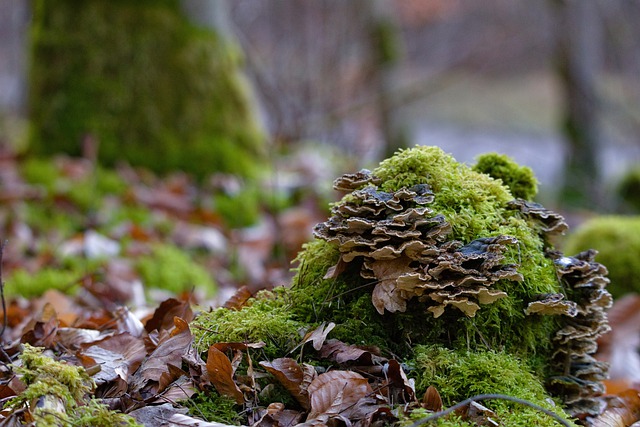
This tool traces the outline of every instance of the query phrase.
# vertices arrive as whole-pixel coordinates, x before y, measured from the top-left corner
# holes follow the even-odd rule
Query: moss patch
[[[29,409],[37,425],[45,427],[62,425],[115,427],[120,426],[139,426],[131,417],[121,413],[109,410],[107,406],[87,397],[94,387],[93,381],[82,367],[78,367],[57,361],[43,354],[41,349],[25,344],[24,350],[20,356],[21,364],[12,367],[27,387],[24,392],[5,403],[4,408],[16,409],[22,407]],[[47,402],[51,402],[52,408],[60,404],[65,411],[55,411],[47,407]],[[33,405],[39,401],[43,401],[45,405]]]
[[[214,293],[217,288],[212,276],[205,269],[190,258],[187,254],[175,246],[159,244],[152,247],[151,253],[142,257],[136,261],[136,268],[143,280],[145,286],[167,290],[175,294],[191,291],[195,288],[204,290],[210,295]]]
[[[231,310],[223,308],[218,308],[197,317],[191,326],[199,352],[205,352],[213,344],[220,342],[243,342],[252,343],[265,342],[265,347],[260,350],[263,354],[265,360],[271,360],[279,357],[283,357],[299,343],[301,339],[300,333],[305,331],[308,325],[295,319],[284,289],[278,288],[271,292],[263,291],[249,301],[246,307],[240,310]]]
[[[500,179],[504,185],[508,187],[512,195],[516,198],[531,200],[536,196],[538,189],[538,183],[531,168],[519,165],[508,156],[495,153],[487,153],[478,156],[476,163],[473,167],[473,170],[490,176],[496,179]]]
[[[370,325],[374,332],[368,338],[387,343],[402,356],[410,354],[410,345],[401,343],[438,343],[452,348],[506,350],[542,363],[549,349],[549,335],[558,328],[554,318],[547,316],[525,316],[524,307],[538,294],[560,292],[553,262],[545,257],[543,240],[535,228],[517,212],[507,209],[506,204],[514,197],[500,181],[457,162],[437,147],[417,147],[412,149],[402,150],[383,162],[372,173],[381,179],[379,188],[389,192],[420,184],[429,184],[436,198],[428,207],[436,214],[442,214],[452,226],[451,238],[467,243],[477,238],[504,235],[516,237],[519,243],[507,251],[505,263],[515,263],[525,279],[521,282],[502,280],[494,288],[507,292],[508,297],[481,308],[474,318],[454,314],[435,319],[418,306],[414,306],[405,313],[382,317],[373,311],[358,311],[361,317],[345,319],[345,330],[358,330],[353,323],[359,322],[361,331],[369,332],[364,325]],[[323,279],[327,269],[337,261],[339,254],[334,246],[323,241],[317,241],[308,245],[299,257],[300,267],[293,281],[292,297],[297,311],[311,313],[317,321],[329,320],[337,322],[352,310],[351,304],[364,294],[369,293],[375,284],[347,271],[344,276],[329,280]]]
[[[490,351],[477,352],[455,351],[433,346],[417,346],[415,350],[415,356],[409,363],[416,377],[416,390],[419,395],[423,394],[429,386],[434,386],[441,395],[444,405],[448,406],[472,396],[482,394],[502,394],[523,399],[555,412],[563,418],[569,419],[562,409],[550,403],[550,397],[544,389],[541,380],[532,373],[526,363],[506,353]],[[506,426],[556,426],[557,422],[540,412],[528,407],[501,400],[492,400],[481,403],[495,412],[500,420],[504,420]],[[451,425],[466,425],[455,422]]]
[[[592,248],[596,249],[599,253],[596,257],[596,261],[606,266],[609,271],[610,284],[607,288],[612,295],[616,298],[631,292],[640,292],[640,216],[602,216],[587,221],[570,234],[565,244],[564,252],[570,255]]]

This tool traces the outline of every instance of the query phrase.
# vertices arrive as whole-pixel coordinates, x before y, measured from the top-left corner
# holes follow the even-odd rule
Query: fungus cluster
[[[601,264],[593,261],[597,251],[589,250],[572,257],[560,256],[554,260],[560,279],[576,305],[575,309],[562,317],[562,328],[555,333],[553,340],[555,350],[553,358],[557,374],[548,379],[550,391],[562,396],[568,412],[574,416],[587,415],[595,415],[600,414],[602,403],[596,398],[604,392],[602,381],[607,377],[607,365],[596,360],[593,356],[597,349],[597,339],[610,330],[607,320],[606,311],[612,304],[612,296],[604,288],[610,282],[605,276],[608,270]]]
[[[482,304],[488,304],[508,295],[504,292],[491,287],[499,280],[522,281],[522,276],[513,264],[502,264],[507,246],[518,244],[517,239],[502,235],[477,239],[465,245],[457,240],[446,240],[452,229],[442,214],[434,214],[428,206],[435,198],[428,184],[419,184],[393,192],[380,191],[375,185],[381,181],[365,169],[355,174],[347,174],[334,181],[334,189],[351,192],[349,196],[332,208],[332,216],[325,222],[317,225],[314,231],[316,237],[337,245],[341,254],[338,264],[331,268],[326,277],[333,277],[343,270],[347,262],[360,262],[360,275],[375,285],[372,292],[372,302],[379,313],[406,311],[408,300],[418,298],[435,317],[440,317],[448,306],[454,307],[472,318]]]

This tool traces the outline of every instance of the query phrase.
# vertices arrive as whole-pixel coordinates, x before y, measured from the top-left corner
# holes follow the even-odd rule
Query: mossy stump
[[[334,182],[334,188],[347,194],[331,208],[332,217],[315,227],[316,240],[307,244],[297,259],[299,265],[291,287],[257,297],[239,311],[219,309],[196,320],[201,350],[216,342],[243,336],[266,342],[266,357],[284,357],[298,345],[295,341],[283,345],[282,338],[298,327],[308,329],[327,321],[336,324],[329,336],[351,344],[375,346],[412,366],[418,394],[431,384],[451,384],[444,393],[449,404],[470,397],[468,393],[512,392],[545,405],[545,384],[562,399],[566,410],[573,416],[595,415],[601,410],[597,399],[607,367],[593,359],[596,338],[607,330],[605,311],[612,301],[606,290],[606,269],[594,261],[591,251],[568,258],[552,247],[553,235],[563,233],[568,227],[561,216],[529,200],[514,198],[513,193],[531,198],[535,196],[537,183],[531,172],[503,156],[488,155],[480,168],[471,168],[458,162],[437,147],[419,147],[400,151],[373,170],[343,175]],[[489,378],[480,385],[456,386],[466,380],[446,377],[461,373],[455,368],[461,360],[478,361],[478,375],[494,375],[486,366],[497,363],[517,370],[515,382],[530,381],[532,387],[492,390],[498,379]],[[513,425],[550,425],[509,406],[514,415]],[[267,306],[281,319],[266,331],[258,320]],[[439,354],[447,363],[433,365],[428,354]],[[475,366],[469,366],[463,375],[472,378]],[[579,369],[590,366],[587,375]],[[577,383],[590,385],[576,389]]]
[[[110,1],[90,0],[82,2],[63,0],[55,3],[39,0],[34,3],[31,44],[30,93],[29,105],[31,126],[30,151],[37,156],[64,153],[76,156],[82,154],[84,140],[98,140],[98,160],[108,167],[121,160],[162,173],[182,169],[202,178],[214,172],[229,173],[244,177],[254,177],[263,165],[265,136],[254,106],[255,101],[248,82],[241,72],[242,59],[239,47],[212,31],[194,26],[183,14],[178,0],[144,1]]]

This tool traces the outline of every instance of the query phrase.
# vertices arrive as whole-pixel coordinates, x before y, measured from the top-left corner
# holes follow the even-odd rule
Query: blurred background
[[[532,168],[540,181],[539,202],[564,214],[573,228],[606,213],[633,217],[640,209],[640,2],[629,0],[535,0],[526,2],[451,0],[242,0],[46,1],[1,0],[0,5],[0,145],[5,159],[18,159],[19,185],[49,183],[62,173],[77,187],[79,171],[58,160],[58,175],[43,176],[44,165],[32,159],[58,159],[60,154],[79,157],[89,166],[115,170],[128,189],[123,201],[205,214],[198,221],[218,226],[221,241],[237,245],[226,267],[246,257],[266,263],[275,253],[287,262],[310,235],[311,227],[326,215],[326,202],[335,199],[330,182],[342,173],[373,166],[399,148],[417,145],[438,145],[460,161],[472,164],[478,154],[491,151],[503,153]],[[54,185],[54,203],[70,199],[85,213],[102,207],[103,175],[92,175],[95,185],[80,196],[80,189]],[[7,196],[12,175],[4,167],[4,200],[42,199],[41,195],[22,189]],[[263,281],[267,270],[246,264],[253,282]],[[74,231],[106,222],[94,214]],[[167,180],[155,182],[137,168],[141,166]],[[638,236],[625,224],[616,238]],[[185,208],[169,197],[184,195],[191,207]],[[176,173],[185,171],[203,192],[192,190],[190,179]],[[132,193],[133,183],[151,188]],[[159,182],[168,197],[157,199]]]

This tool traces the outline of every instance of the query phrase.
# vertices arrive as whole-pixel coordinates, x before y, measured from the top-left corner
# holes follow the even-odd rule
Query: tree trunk
[[[564,179],[560,193],[560,203],[566,206],[595,209],[602,206],[602,193],[598,158],[601,141],[600,112],[597,88],[597,81],[602,61],[602,40],[601,23],[597,11],[597,4],[589,1],[553,0],[557,17],[557,32],[556,73],[563,91],[564,103],[561,122],[561,129],[566,142],[566,156],[564,172]]]

